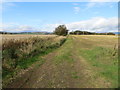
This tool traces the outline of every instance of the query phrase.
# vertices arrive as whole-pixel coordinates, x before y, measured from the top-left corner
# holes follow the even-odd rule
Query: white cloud
[[[91,2],[87,4],[87,8],[90,8],[95,6],[97,4],[95,2]]]
[[[57,27],[61,24],[63,23],[57,23],[55,24],[49,24],[43,25],[41,29],[40,30],[44,31],[53,32],[55,29]]]
[[[86,8],[98,7],[100,7],[104,5],[105,5],[109,4],[105,2],[89,2],[86,6],[88,7]]]
[[[73,3],[74,6],[75,4],[75,6],[80,4],[76,3]]]
[[[80,7],[74,7],[74,11],[76,15],[77,14],[80,12]]]
[[[88,20],[81,21],[70,23],[64,24],[67,26],[68,30],[72,31],[73,29],[73,31],[76,30],[84,30],[82,31],[86,30],[84,31],[97,32],[117,32],[118,30],[118,18],[116,17],[108,18],[98,17],[94,17],[96,18],[92,18]],[[44,29],[44,30],[49,31],[53,31],[57,26],[62,24],[63,23],[60,23],[56,24],[47,24],[45,28]]]
[[[118,31],[118,18],[116,17],[109,18],[99,17],[95,17],[88,20],[85,20],[76,22],[68,23],[64,24],[67,26],[68,30],[72,31],[73,30],[83,30],[93,32],[113,32],[111,31],[115,32]],[[50,32],[54,31],[57,26],[62,24],[64,23],[49,24],[47,24],[40,27],[42,28],[39,28],[27,25],[20,25],[16,24],[12,23],[14,24],[9,24],[3,25],[3,30],[1,31],[15,32],[30,31],[46,31]]]
[[[118,28],[118,19],[116,17],[110,18],[97,17],[95,18],[91,18],[93,19],[83,21],[75,22],[67,24],[65,25],[67,26],[69,30],[78,30],[76,29],[80,30],[83,30],[95,32],[104,32],[117,31],[118,30],[117,26]]]
[[[16,31],[20,31],[18,30],[25,31],[34,31],[36,29],[34,27],[23,25],[25,26],[19,26],[17,29],[16,27]]]
[[[96,18],[92,18],[88,20],[80,21],[71,23],[67,23],[65,24],[70,31],[75,30],[83,30],[93,32],[117,32],[118,30],[118,18],[116,17],[108,18],[98,17],[94,17]],[[64,23],[58,23],[56,24],[47,24],[47,25],[43,27],[45,28],[41,30],[45,31],[51,31],[51,32],[58,26]]]
[[[31,31],[35,31],[39,30],[34,27],[26,25],[21,25],[12,23],[10,24],[6,24],[0,25],[0,31],[13,32],[20,32]]]
[[[10,7],[15,7],[16,6],[15,3],[11,2],[6,2],[0,1],[0,13],[2,13],[2,11],[10,9]]]
[[[9,9],[11,7],[15,7],[16,6],[15,3],[11,2],[3,2],[2,5],[3,9]]]
[[[108,2],[90,2],[87,4],[86,5],[85,11],[87,9],[100,7],[106,6],[107,7],[113,8],[114,6],[115,5],[111,2],[107,3]]]

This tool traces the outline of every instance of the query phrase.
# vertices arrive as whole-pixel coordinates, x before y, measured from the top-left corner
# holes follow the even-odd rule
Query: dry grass
[[[29,59],[27,58],[32,58],[37,55],[42,55],[46,53],[48,51],[46,50],[51,50],[56,48],[60,46],[61,46],[61,44],[65,41],[65,37],[61,36],[60,37],[55,35],[3,35],[2,41],[3,39],[2,46],[2,63],[3,73],[3,77],[6,77],[9,73],[14,71],[19,67],[26,68],[28,65],[29,62],[30,64],[36,60],[30,59],[32,61],[25,61]]]
[[[114,48],[114,46],[117,50],[118,46],[118,36],[116,35],[117,36],[113,35],[81,35],[77,36],[73,36],[77,38],[78,36],[80,40],[81,39],[85,41],[84,42],[89,43],[89,45],[91,45],[95,47],[96,46],[100,46],[110,48]],[[88,42],[88,41],[89,41],[90,42]]]
[[[38,37],[42,38],[51,37],[56,37],[56,35],[23,35],[20,34],[16,35],[1,35],[2,39],[3,42],[7,40],[8,40],[15,39],[13,40],[25,39],[33,37]]]

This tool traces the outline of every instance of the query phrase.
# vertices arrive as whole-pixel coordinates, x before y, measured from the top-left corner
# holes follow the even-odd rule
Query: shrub
[[[54,33],[57,35],[59,35],[66,36],[68,33],[68,31],[65,25],[60,25],[56,28],[55,29]]]

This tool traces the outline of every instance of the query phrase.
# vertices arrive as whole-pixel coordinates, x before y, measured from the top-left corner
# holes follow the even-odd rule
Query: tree
[[[110,32],[108,33],[106,34],[108,35],[116,35],[114,33]]]
[[[59,35],[66,36],[68,33],[68,31],[65,25],[60,25],[56,28],[55,29],[54,34]]]

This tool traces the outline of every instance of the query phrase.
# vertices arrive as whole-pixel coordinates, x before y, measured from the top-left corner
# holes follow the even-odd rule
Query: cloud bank
[[[96,17],[94,18],[92,18],[88,20],[76,22],[71,23],[67,24],[66,24],[69,30],[78,30],[76,29],[80,30],[84,30],[94,32],[114,32],[118,30],[118,18],[114,17],[110,18]]]
[[[117,32],[118,30],[118,18],[116,17],[109,18],[99,17],[94,17],[96,18],[92,18],[88,20],[81,21],[69,23],[64,24],[67,26],[68,30],[72,31],[79,30],[83,31],[98,32]],[[47,28],[52,29],[50,30],[55,30],[53,29],[60,25],[61,24],[48,24],[46,28],[44,29],[47,30]],[[49,29],[48,31],[50,31]]]
[[[27,25],[17,25],[13,23],[14,24],[6,24],[0,25],[0,31],[11,32],[29,32],[40,31],[34,27]]]
[[[82,30],[93,32],[117,32],[118,30],[118,18],[116,17],[109,18],[99,17],[96,17],[92,18],[88,20],[81,21],[69,23],[64,24],[67,26],[68,30],[72,31],[76,30],[80,30],[84,31]],[[47,24],[43,26],[40,28],[35,27],[27,25],[21,25],[7,24],[3,24],[3,26],[0,26],[1,30],[0,28],[0,31],[13,32],[19,32],[32,31],[30,32],[39,31],[44,31],[53,32],[57,26],[61,25],[62,24],[64,23],[57,23],[55,24]]]

